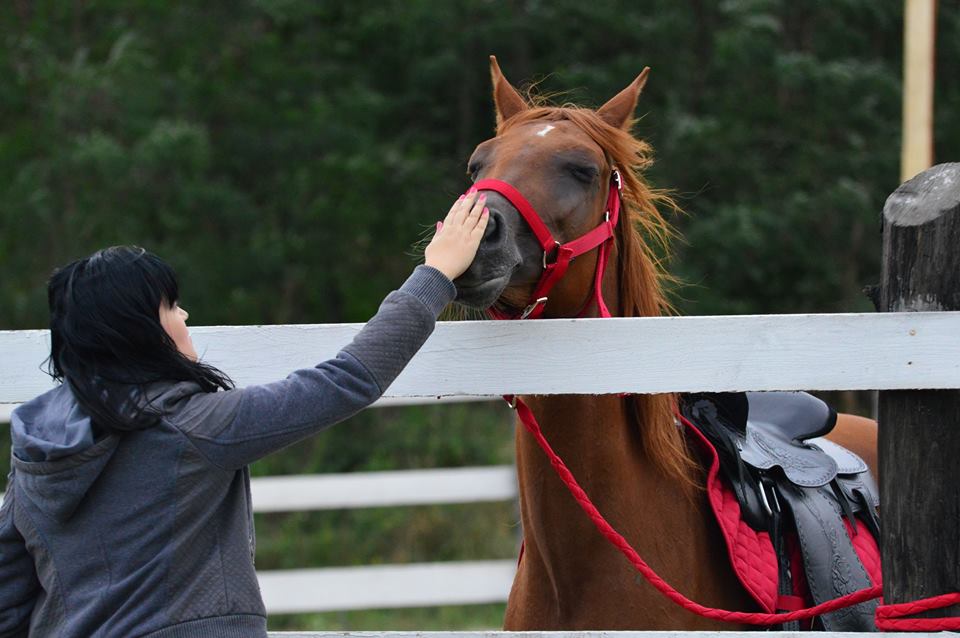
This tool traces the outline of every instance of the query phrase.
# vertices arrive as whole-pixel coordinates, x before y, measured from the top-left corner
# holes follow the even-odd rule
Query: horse
[[[551,256],[512,202],[500,192],[488,191],[489,223],[474,263],[456,282],[458,304],[505,318],[534,313],[545,318],[598,317],[603,304],[613,317],[656,316],[672,312],[664,291],[665,273],[659,256],[674,234],[660,209],[674,207],[668,193],[651,188],[641,175],[651,162],[651,146],[630,134],[637,101],[650,73],[647,67],[628,86],[596,110],[571,106],[545,106],[529,102],[507,81],[494,56],[490,58],[497,135],[477,146],[467,165],[472,180],[502,180],[518,190],[535,209],[558,244],[581,236],[604,223],[610,183],[618,180],[623,208],[602,265],[598,246],[572,261],[545,299],[529,301]],[[524,397],[550,442],[604,515],[666,581],[698,603],[732,610],[757,611],[756,605],[738,581],[728,561],[720,531],[709,510],[703,490],[705,474],[698,451],[688,444],[675,419],[674,395],[561,395]],[[578,508],[532,438],[518,426],[515,439],[523,549],[505,611],[505,630],[641,629],[646,630],[729,630],[753,628],[704,619],[670,602],[645,581]],[[876,422],[851,415],[840,415],[830,438],[863,457],[877,476]]]

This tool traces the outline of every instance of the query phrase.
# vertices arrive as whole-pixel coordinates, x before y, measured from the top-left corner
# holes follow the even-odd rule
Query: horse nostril
[[[488,222],[486,227],[482,241],[485,242],[494,243],[498,241],[502,234],[503,220],[502,215],[498,210],[490,209]]]

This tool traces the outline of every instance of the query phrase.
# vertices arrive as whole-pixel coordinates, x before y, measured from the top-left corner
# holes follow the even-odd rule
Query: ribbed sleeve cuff
[[[456,294],[456,289],[453,283],[440,271],[430,266],[422,265],[416,267],[412,274],[398,290],[412,295],[419,299],[436,317],[454,298]]]

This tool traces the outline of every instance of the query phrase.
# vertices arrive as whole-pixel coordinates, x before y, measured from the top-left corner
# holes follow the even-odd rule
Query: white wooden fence
[[[501,394],[581,394],[767,390],[960,389],[960,313],[913,313],[556,320],[529,322],[443,322],[379,404],[425,403],[484,399]],[[276,571],[259,574],[269,613],[496,602],[506,600],[515,564],[510,560]],[[514,499],[516,488],[511,467],[492,467],[339,475],[258,478],[253,483],[254,508],[259,512],[434,503],[457,503]],[[193,328],[193,340],[205,360],[229,373],[240,386],[268,382],[332,356],[361,328],[360,324]],[[48,354],[47,331],[0,331],[0,405],[21,403],[52,386],[39,364]]]
[[[270,638],[757,638],[758,632],[730,632],[702,631],[692,632],[670,631],[534,631],[517,632],[485,631],[468,632],[464,631],[421,631],[411,632],[378,631],[374,632],[269,632]],[[882,634],[886,638],[954,638],[958,635],[954,632],[926,633],[891,632]],[[763,636],[771,638],[810,638],[810,632],[764,632]],[[854,632],[832,632],[821,635],[831,638],[864,638],[865,634]]]

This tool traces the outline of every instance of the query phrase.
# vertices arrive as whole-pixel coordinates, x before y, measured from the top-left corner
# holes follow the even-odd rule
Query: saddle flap
[[[807,439],[825,434],[832,430],[836,422],[836,412],[820,399],[803,392],[746,392],[748,407],[747,420],[740,450],[741,460],[757,469],[765,471],[778,466],[792,483],[806,487],[817,487],[827,484],[838,475],[838,463],[834,457],[804,443]]]
[[[748,422],[746,436],[742,443],[741,457],[744,462],[758,470],[769,470],[775,467],[780,467],[788,479],[796,485],[807,487],[818,487],[827,484],[837,476],[838,468],[836,461],[830,456],[813,447],[809,447],[794,440],[785,438],[783,431],[777,427],[764,422]]]
[[[838,474],[858,474],[866,471],[868,467],[864,461],[856,454],[829,440],[821,437],[809,439],[806,443],[814,445],[832,458],[836,462]]]

